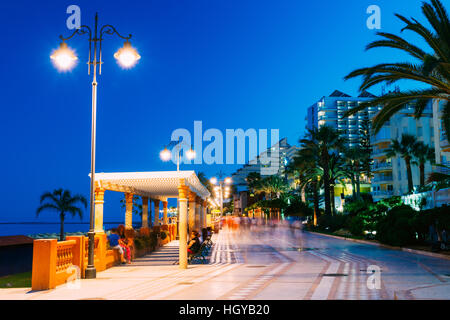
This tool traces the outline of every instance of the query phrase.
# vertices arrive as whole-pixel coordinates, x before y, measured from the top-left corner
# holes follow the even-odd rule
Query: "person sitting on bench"
[[[112,230],[111,228],[111,234],[107,237],[110,245],[111,249],[117,249],[121,260],[121,263],[125,263],[125,259],[123,255],[124,253],[124,252],[122,248],[119,244],[120,237],[118,234],[118,233],[117,229],[113,228]]]
[[[191,233],[191,238],[188,243],[188,247],[187,249],[189,254],[194,254],[199,250],[201,245],[200,242],[199,238],[199,234],[197,231],[193,230]]]

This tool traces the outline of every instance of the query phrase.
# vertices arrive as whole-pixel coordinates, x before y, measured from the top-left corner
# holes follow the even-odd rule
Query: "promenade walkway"
[[[50,299],[102,299],[133,300],[182,299],[197,300],[212,299],[237,300],[292,299],[296,300],[309,299],[377,300],[382,299],[450,299],[450,261],[446,260],[332,238],[306,232],[292,232],[287,229],[266,229],[238,232],[225,229],[213,237],[214,246],[207,264],[190,264],[187,269],[180,269],[176,263],[178,244],[174,242],[164,246],[154,253],[135,260],[132,264],[114,267],[98,273],[97,279],[83,279],[77,284],[72,283],[59,286],[53,290],[33,292],[26,288],[20,289],[0,289],[0,299],[24,299],[29,300]],[[373,275],[368,269],[375,266],[380,268],[380,288],[373,288],[368,286],[369,277]]]

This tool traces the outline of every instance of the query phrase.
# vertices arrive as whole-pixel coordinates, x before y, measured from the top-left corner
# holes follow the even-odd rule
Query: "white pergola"
[[[142,197],[142,228],[148,228],[148,206],[149,200],[154,202],[155,207],[154,226],[162,224],[159,220],[159,207],[161,200],[163,203],[163,218],[162,225],[168,224],[167,211],[167,198],[177,198],[179,205],[179,228],[178,232],[179,236],[180,246],[179,256],[180,260],[180,268],[187,268],[187,229],[189,225],[189,230],[199,230],[206,227],[206,200],[210,193],[200,181],[194,171],[158,171],[154,172],[129,172],[95,173],[95,233],[103,232],[103,216],[104,194],[106,190],[125,193],[126,204],[125,221],[125,229],[132,229],[132,218],[133,196],[137,195]]]

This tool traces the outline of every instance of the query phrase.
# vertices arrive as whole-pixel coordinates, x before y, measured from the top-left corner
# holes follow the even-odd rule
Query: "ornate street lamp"
[[[114,56],[119,64],[124,68],[130,68],[135,65],[141,57],[131,45],[129,41],[132,36],[123,36],[111,25],[103,25],[98,32],[98,15],[96,12],[94,27],[94,34],[89,26],[83,25],[69,36],[65,38],[61,35],[59,39],[63,40],[58,49],[54,50],[50,58],[57,69],[64,72],[70,70],[75,66],[78,59],[73,50],[67,46],[66,42],[76,35],[83,35],[88,34],[89,40],[88,74],[91,75],[91,67],[93,71],[92,92],[92,116],[91,139],[91,172],[90,176],[91,180],[90,189],[90,228],[88,234],[89,239],[88,254],[88,264],[85,273],[85,278],[96,278],[96,270],[94,264],[94,199],[95,165],[96,119],[97,97],[97,66],[99,75],[101,75],[102,57],[102,43],[104,34],[112,35],[116,35],[125,41],[124,46],[115,53]]]
[[[186,157],[190,160],[194,159],[196,156],[196,154],[192,147],[184,141],[178,141],[171,141],[164,149],[160,151],[160,159],[165,162],[170,160],[172,157],[172,152],[175,151],[175,155],[177,167],[177,171],[179,171],[180,159],[180,153],[184,144],[186,146],[190,148],[185,152]],[[169,147],[173,147],[172,151],[167,148]]]

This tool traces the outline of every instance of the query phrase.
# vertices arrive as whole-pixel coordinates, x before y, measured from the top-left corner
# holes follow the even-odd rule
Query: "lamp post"
[[[177,140],[179,141],[172,141],[160,152],[160,156],[161,160],[165,161],[169,161],[172,157],[172,152],[167,148],[177,149],[175,150],[176,154],[175,153],[177,168],[177,172],[179,172],[180,160],[180,156],[181,146],[184,145],[189,146],[190,148],[186,153],[187,158],[190,160],[195,158],[196,154],[192,147],[184,141],[179,142],[181,141]],[[179,201],[177,201],[177,230],[179,230],[179,207],[180,209]],[[177,232],[177,239],[179,239],[179,232]]]
[[[180,161],[180,155],[181,147],[184,145],[190,147],[190,148],[186,153],[187,158],[190,160],[194,159],[196,155],[195,151],[193,150],[191,146],[184,141],[179,142],[181,141],[177,140],[179,141],[172,141],[160,152],[160,156],[161,160],[165,161],[169,161],[172,157],[172,152],[175,148],[175,155],[177,168],[177,172],[179,171]],[[167,148],[174,147],[172,151]]]
[[[94,264],[94,204],[95,172],[96,130],[97,89],[97,66],[98,68],[98,74],[101,75],[102,57],[102,43],[104,34],[112,35],[116,35],[120,38],[125,40],[124,46],[117,51],[114,56],[119,64],[126,69],[133,67],[140,58],[140,56],[137,52],[131,45],[129,41],[132,36],[123,36],[111,25],[104,25],[98,30],[98,15],[96,12],[95,17],[93,34],[90,27],[86,25],[82,25],[69,36],[65,38],[61,34],[60,38],[62,41],[59,48],[53,52],[50,57],[55,66],[61,71],[69,71],[76,65],[77,58],[73,50],[68,47],[66,41],[71,39],[76,35],[89,35],[89,41],[88,75],[91,75],[91,66],[93,70],[92,91],[92,114],[91,137],[91,147],[90,202],[90,228],[88,234],[89,241],[88,250],[88,264],[85,273],[85,277],[89,279],[96,278],[96,270]]]
[[[228,198],[230,191],[230,186],[229,186],[232,182],[231,178],[227,177],[223,180],[218,180],[217,178],[213,177],[210,180],[211,184],[214,185],[214,189],[215,195],[219,203],[220,207],[221,216],[223,216],[223,204],[224,198]],[[221,178],[224,175],[221,172],[217,175]],[[225,187],[223,186],[226,185]]]

